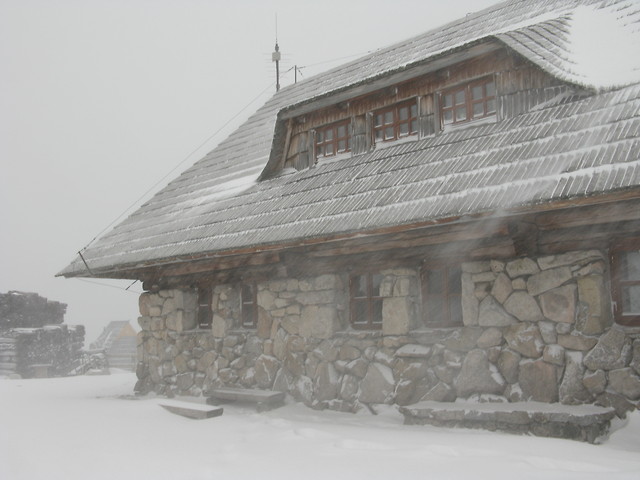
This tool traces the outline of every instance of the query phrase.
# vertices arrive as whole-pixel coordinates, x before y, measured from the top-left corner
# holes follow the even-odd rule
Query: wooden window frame
[[[347,119],[321,127],[315,129],[314,138],[314,145],[315,159],[319,160],[323,158],[333,157],[343,153],[347,153],[351,151],[351,120]],[[339,146],[341,141],[345,141],[346,147],[340,150]],[[345,135],[339,135],[339,131],[340,127],[344,127]],[[331,147],[331,152],[327,154],[327,147]]]
[[[625,279],[626,274],[622,260],[622,254],[634,251],[640,251],[640,238],[630,238],[615,242],[611,248],[611,264],[612,268],[611,277],[612,297],[614,302],[613,306],[615,323],[624,326],[640,327],[640,313],[636,315],[632,314],[625,314],[623,307],[624,303],[623,294],[624,287],[640,286],[640,279]]]
[[[257,328],[258,305],[257,304],[257,286],[255,282],[245,282],[241,284],[240,291],[241,312],[240,313],[240,327],[248,329],[253,329]],[[251,290],[247,295],[247,289]]]
[[[382,143],[395,141],[403,138],[407,138],[418,134],[418,103],[416,97],[415,98],[376,110],[372,114],[372,137],[373,143]],[[401,110],[408,107],[408,114],[406,118],[402,118]],[[402,133],[402,126],[407,125],[407,133]],[[387,114],[391,115],[390,122],[384,118]],[[393,132],[388,138],[386,134],[389,129]]]
[[[197,316],[197,328],[202,329],[210,329],[212,326],[213,317],[212,300],[212,286],[199,286],[197,289],[197,301],[198,305]]]
[[[378,289],[378,295],[374,295],[373,289],[374,279],[375,276],[384,277],[381,274],[372,272],[361,272],[350,275],[350,323],[353,328],[359,330],[381,330],[383,321],[382,316],[382,304],[384,297],[380,295]],[[357,279],[361,277],[366,277],[366,291],[364,296],[357,296]],[[356,313],[358,304],[365,304],[366,316],[366,322],[357,322]],[[378,301],[380,310],[379,315],[380,320],[376,321],[375,309]]]
[[[424,266],[421,270],[421,281],[423,316],[424,323],[428,327],[446,327],[450,328],[463,326],[462,311],[462,283],[461,279],[462,273],[460,264],[430,264]],[[442,273],[442,292],[434,292],[430,290],[428,275],[428,271],[438,271]],[[437,321],[429,318],[430,302],[436,297],[442,306],[442,319]],[[451,291],[449,289],[451,272],[457,269],[460,280],[459,291]],[[459,318],[452,318],[451,306],[451,300],[457,298],[459,305]]]
[[[495,78],[490,76],[452,87],[442,91],[439,96],[441,127],[443,128],[468,123],[473,121],[492,117],[497,115],[497,110],[496,99],[497,99]],[[481,96],[477,98],[473,98],[474,88],[481,88]],[[475,106],[481,106],[482,112],[477,114],[473,111]],[[487,94],[487,86],[492,84],[493,95]],[[462,94],[464,98],[462,102],[456,102],[456,98],[458,94]],[[462,112],[464,108],[465,115],[458,119],[458,112]],[[447,112],[451,112],[451,121],[447,121]],[[447,101],[447,97],[450,97],[450,101]],[[489,107],[492,103],[493,108]]]

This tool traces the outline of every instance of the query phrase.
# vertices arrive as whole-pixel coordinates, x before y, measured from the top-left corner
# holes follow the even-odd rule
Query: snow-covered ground
[[[640,479],[640,412],[635,412],[626,427],[614,433],[606,443],[596,446],[573,441],[473,431],[402,425],[402,418],[394,408],[386,408],[378,415],[317,412],[295,403],[263,414],[239,406],[225,406],[224,416],[204,420],[191,420],[170,413],[158,406],[159,398],[130,399],[135,379],[134,374],[123,373],[114,375],[32,380],[0,380],[0,480],[151,479],[351,479],[531,479]]]

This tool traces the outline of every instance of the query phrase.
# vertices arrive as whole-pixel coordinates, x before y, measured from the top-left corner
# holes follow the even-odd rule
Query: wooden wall
[[[312,130],[345,119],[351,119],[352,131],[351,156],[373,150],[370,113],[381,108],[412,98],[418,99],[419,111],[419,138],[435,135],[441,132],[438,110],[438,92],[444,89],[489,75],[495,75],[497,95],[497,120],[521,113],[568,90],[564,85],[515,53],[501,49],[401,83],[389,86],[374,92],[294,118],[289,124],[289,140],[286,146],[284,166],[300,170],[311,166],[314,162]]]

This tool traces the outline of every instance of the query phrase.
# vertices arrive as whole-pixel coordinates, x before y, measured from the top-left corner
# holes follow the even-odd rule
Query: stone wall
[[[213,324],[210,330],[195,330],[196,297],[193,291],[167,290],[142,294],[139,342],[138,391],[198,395],[215,386],[237,386],[285,391],[312,407],[353,411],[363,405],[382,403],[411,404],[421,400],[452,401],[459,399],[559,402],[568,404],[597,403],[623,410],[637,404],[640,397],[640,331],[618,327],[612,323],[606,256],[596,250],[535,258],[519,258],[508,261],[469,262],[462,265],[463,325],[456,328],[427,328],[421,320],[418,268],[383,270],[383,329],[376,331],[357,331],[349,326],[349,295],[347,274],[324,275],[300,279],[280,278],[257,284],[258,321],[256,329],[239,329],[240,297],[239,285],[216,285],[213,290]]]

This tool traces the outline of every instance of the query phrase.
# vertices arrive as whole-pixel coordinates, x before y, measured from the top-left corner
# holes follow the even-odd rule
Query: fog
[[[275,92],[275,70],[270,58],[277,34],[283,58],[281,69],[283,86],[294,82],[293,66],[299,66],[299,78],[305,78],[364,54],[493,4],[495,0],[469,0],[448,2],[399,0],[393,3],[378,1],[321,2],[272,0],[228,2],[211,1],[123,0],[0,0],[0,202],[0,293],[11,290],[30,291],[69,305],[65,323],[86,325],[88,345],[110,320],[129,320],[136,325],[138,284],[122,281],[53,278],[86,245],[217,144]]]

